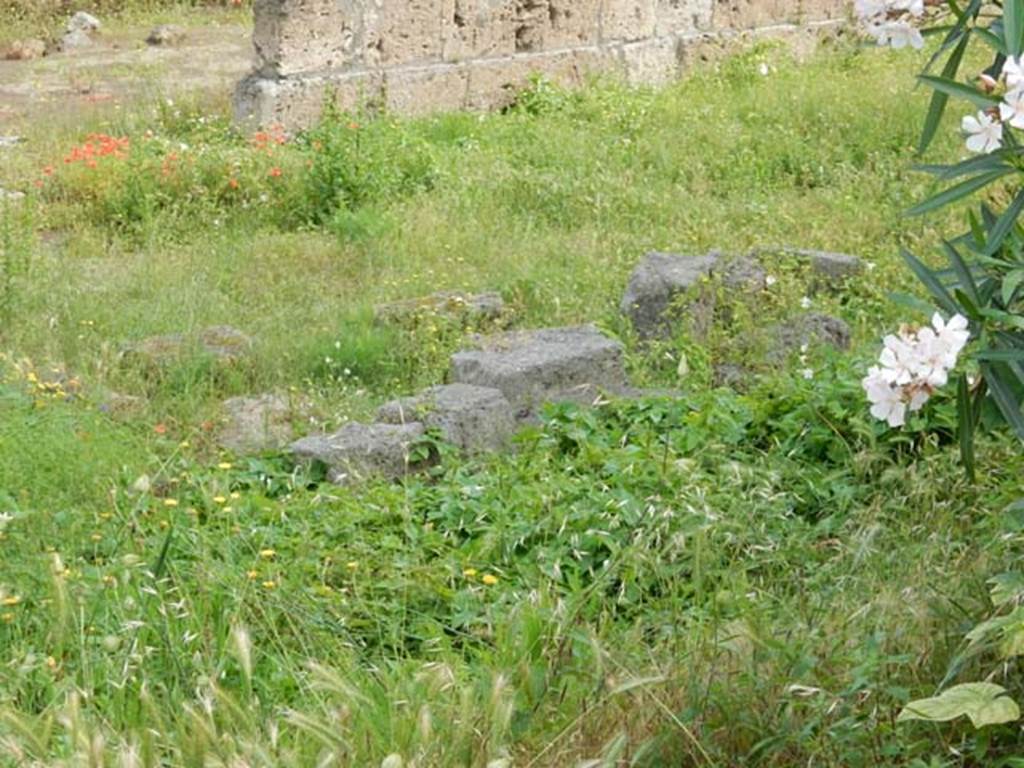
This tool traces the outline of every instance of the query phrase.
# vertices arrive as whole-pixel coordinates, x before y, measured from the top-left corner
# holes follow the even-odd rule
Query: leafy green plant
[[[962,128],[967,135],[967,147],[978,155],[952,164],[921,165],[922,169],[946,185],[944,189],[910,209],[910,215],[921,216],[985,190],[990,198],[969,216],[969,230],[942,243],[947,267],[935,269],[908,251],[903,252],[904,259],[942,312],[969,319],[977,374],[960,373],[957,382],[962,460],[969,474],[974,475],[974,434],[978,425],[1006,424],[1024,441],[1024,415],[1021,410],[1024,387],[1024,236],[1019,220],[1024,209],[1024,148],[1019,141],[1024,115],[1018,113],[1024,94],[1020,68],[1024,36],[1024,0],[1006,0],[1001,7],[972,0],[965,5],[950,1],[948,17],[924,33],[942,39],[919,80],[933,90],[918,148],[923,153],[934,140],[950,98],[964,99],[980,111],[963,119]],[[988,48],[992,61],[984,71],[966,81],[957,78],[973,42]]]

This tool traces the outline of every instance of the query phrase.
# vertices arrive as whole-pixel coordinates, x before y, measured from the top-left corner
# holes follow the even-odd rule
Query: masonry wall
[[[694,61],[710,57],[738,38],[784,35],[805,43],[845,20],[847,0],[256,0],[254,42],[256,57],[254,72],[237,86],[235,105],[237,119],[266,125],[275,123],[293,128],[307,126],[317,118],[328,95],[344,107],[372,106],[409,114],[458,109],[493,109],[508,105],[532,73],[541,73],[562,84],[580,84],[591,73],[612,71],[635,83],[661,83],[673,78]]]

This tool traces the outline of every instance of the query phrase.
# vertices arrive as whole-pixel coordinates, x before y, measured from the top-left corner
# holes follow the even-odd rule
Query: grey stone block
[[[351,422],[332,434],[306,437],[291,444],[289,451],[298,461],[306,463],[320,462],[328,468],[328,480],[335,484],[344,485],[372,478],[398,479],[429,465],[432,459],[417,461],[410,455],[416,444],[425,437],[424,425],[417,422],[397,425],[387,424],[366,424]]]
[[[431,388],[414,397],[398,399],[385,404],[378,410],[378,418],[381,422],[393,424],[419,422],[429,429],[437,429],[447,441],[467,452],[474,453],[493,451],[506,447],[517,426],[512,406],[499,389],[463,384],[453,384]]]
[[[217,438],[221,446],[239,455],[252,455],[281,449],[295,438],[291,422],[292,410],[287,399],[275,394],[265,394],[253,397],[238,397],[227,400],[223,403],[226,419]]]
[[[710,278],[714,269],[720,264],[721,256],[717,252],[696,256],[653,252],[646,255],[633,272],[620,305],[621,312],[629,317],[642,340],[670,336],[677,323],[677,305],[689,292],[694,295],[684,313],[692,316],[696,331],[706,330],[711,321],[714,308],[713,297],[700,290],[701,285]]]
[[[526,415],[545,403],[565,401],[590,403],[600,391],[615,392],[623,390],[627,384],[623,361],[623,348],[621,344],[605,336],[593,326],[544,329],[503,333],[478,340],[478,349],[459,352],[452,356],[451,377],[453,382],[499,389],[520,415]]]

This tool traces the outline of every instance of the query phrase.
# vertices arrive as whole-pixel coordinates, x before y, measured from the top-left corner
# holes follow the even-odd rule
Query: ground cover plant
[[[935,188],[911,168],[928,95],[912,87],[926,54],[893,54],[839,43],[804,65],[765,45],[663,90],[630,89],[605,81],[571,94],[540,81],[507,113],[406,120],[371,114],[336,114],[303,136],[236,131],[220,104],[160,99],[90,126],[44,126],[8,164],[28,198],[0,208],[0,559],[0,760],[12,765],[763,766],[1019,765],[1020,726],[897,722],[907,702],[939,693],[946,679],[988,676],[1002,651],[992,643],[965,647],[964,635],[1014,591],[991,576],[1012,571],[1022,546],[1020,445],[999,432],[978,435],[973,484],[961,470],[956,392],[940,390],[897,431],[870,415],[860,383],[883,333],[908,316],[890,293],[925,296],[899,257],[900,246],[923,254],[962,213],[958,208],[910,221],[902,213]],[[443,379],[448,354],[472,329],[429,315],[400,330],[373,324],[372,304],[442,289],[500,290],[520,327],[593,321],[626,342],[636,383],[683,388],[686,397],[551,408],[508,455],[465,461],[443,446],[440,467],[408,482],[337,488],[278,454],[243,459],[218,451],[212,436],[223,397],[277,389],[309,403],[307,431],[367,413],[378,401]],[[804,297],[783,260],[765,310],[819,308],[850,321],[856,341],[849,355],[816,350],[740,393],[710,385],[714,351],[683,337],[645,348],[616,310],[628,273],[647,249],[699,252],[789,245],[856,252],[870,269],[841,293]],[[234,366],[216,366],[198,351],[156,371],[123,364],[124,343],[228,322],[253,335],[254,353]],[[1024,701],[1014,656],[991,679]],[[127,415],[104,411],[111,390],[142,398]],[[953,130],[937,133],[933,154],[955,158],[960,147]],[[762,318],[737,316],[734,336],[752,332]]]

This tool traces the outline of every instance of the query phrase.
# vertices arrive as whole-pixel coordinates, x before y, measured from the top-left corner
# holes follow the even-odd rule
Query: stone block
[[[549,0],[548,18],[549,24],[546,35],[546,49],[572,48],[596,45],[600,41],[602,0]]]
[[[364,61],[369,66],[385,66],[440,61],[442,57],[442,20],[446,0],[387,0],[367,3],[364,18]]]
[[[673,81],[678,77],[680,65],[679,43],[675,37],[664,37],[633,43],[629,43],[622,46],[621,52],[625,76],[628,82],[635,85],[649,84],[654,85],[662,85]]]
[[[433,65],[419,69],[401,69],[384,72],[384,104],[389,111],[415,116],[448,111],[455,111],[464,107],[467,98],[468,74],[466,68],[456,65]]]
[[[690,35],[707,31],[711,28],[713,0],[657,0],[655,12],[655,36]]]
[[[500,294],[493,292],[471,294],[455,291],[440,291],[426,296],[376,305],[374,309],[374,321],[379,324],[415,322],[420,317],[434,315],[450,321],[463,321],[467,323],[494,322],[500,320],[505,311],[505,304]]]
[[[234,95],[234,113],[236,122],[251,126],[283,125],[292,128],[310,127],[321,117],[326,100],[333,100],[342,110],[356,110],[361,108],[378,109],[383,99],[383,74],[377,71],[358,70],[328,75],[307,76],[279,79],[251,76],[240,83]]]
[[[345,485],[373,478],[394,480],[425,468],[432,462],[431,458],[419,459],[414,454],[414,450],[425,435],[424,425],[418,423],[398,424],[364,424],[351,422],[333,434],[306,437],[291,444],[289,450],[296,460],[306,464],[320,463],[327,467],[327,479],[334,484]]]
[[[284,76],[306,72],[318,72],[343,67],[352,63],[358,54],[357,43],[361,19],[356,0],[255,0],[253,41],[257,59],[256,66],[258,72],[268,76]]]
[[[656,0],[602,0],[601,23],[602,40],[606,42],[633,41],[645,39],[654,35],[656,24]]]
[[[533,412],[544,403],[565,401],[589,403],[602,391],[617,392],[627,387],[622,344],[605,336],[592,326],[510,332],[479,339],[477,349],[461,351],[452,356],[451,377],[452,382],[499,389],[521,416]]]
[[[670,337],[684,314],[695,333],[702,334],[711,326],[714,310],[714,297],[702,287],[711,277],[721,260],[719,253],[693,256],[653,252],[648,254],[634,270],[620,304],[621,313],[629,317],[637,334],[643,339]],[[684,298],[688,304],[685,308],[680,305]]]
[[[846,0],[800,0],[800,14],[802,22],[826,21],[830,20],[841,21],[847,20],[850,16],[851,4]]]
[[[517,426],[513,407],[499,389],[463,384],[452,384],[429,389],[417,396],[395,400],[385,404],[378,410],[378,418],[382,423],[399,424],[419,422],[429,429],[437,429],[446,441],[469,453],[477,453],[495,451],[506,447]]]
[[[287,399],[274,394],[265,394],[254,397],[236,397],[224,401],[225,420],[218,434],[218,441],[221,446],[239,455],[252,455],[281,449],[294,439],[292,424],[292,410]]]
[[[715,0],[712,15],[712,26],[716,29],[744,30],[783,24],[794,24],[800,21],[801,12],[799,3],[792,0]]]
[[[514,103],[517,93],[528,86],[532,75],[544,75],[556,83],[568,86],[581,84],[587,71],[589,58],[577,52],[559,52],[521,55],[507,59],[476,62],[469,68],[467,108],[481,110],[505,108]]]
[[[455,61],[511,55],[515,52],[516,0],[444,0],[442,15],[442,54],[445,61]]]

